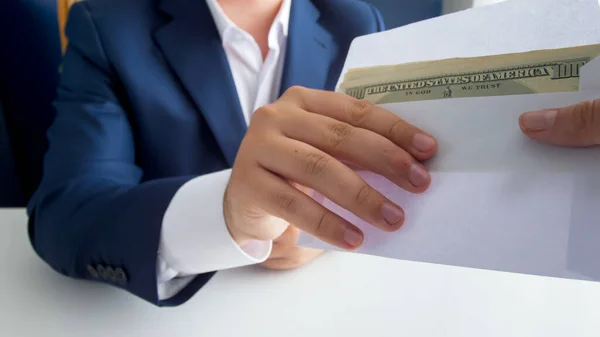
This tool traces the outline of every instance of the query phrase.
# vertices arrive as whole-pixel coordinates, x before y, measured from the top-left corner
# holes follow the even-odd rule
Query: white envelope
[[[404,208],[406,215],[405,225],[394,234],[378,230],[327,200],[323,200],[324,205],[358,226],[365,232],[365,242],[357,252],[415,261],[547,276],[600,281],[600,148],[572,149],[553,147],[537,143],[522,135],[518,125],[518,116],[525,111],[564,106],[600,97],[600,58],[592,61],[582,68],[581,92],[469,98],[388,104],[384,107],[436,136],[439,143],[439,153],[427,166],[433,177],[431,188],[423,195],[413,195],[402,190],[380,176],[361,171],[366,181]],[[600,43],[600,8],[598,0],[512,0],[503,3],[459,12],[388,31],[357,38],[351,46],[342,75],[351,68],[461,57],[472,57],[559,48]],[[303,233],[298,242],[302,246],[332,250],[338,249]]]

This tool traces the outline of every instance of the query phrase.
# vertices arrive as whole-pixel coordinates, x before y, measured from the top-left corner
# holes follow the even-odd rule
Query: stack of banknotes
[[[580,69],[587,63],[600,55],[600,45],[588,45],[586,46],[548,50],[470,58],[460,58],[385,66],[351,69],[346,74],[339,89],[348,95],[361,99],[365,99],[375,104],[485,96],[515,95],[543,93],[578,91]]]

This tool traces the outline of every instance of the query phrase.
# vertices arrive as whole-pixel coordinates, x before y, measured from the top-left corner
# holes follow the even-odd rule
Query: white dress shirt
[[[256,241],[242,247],[238,246],[231,237],[224,220],[222,203],[225,189],[228,182],[231,169],[194,178],[179,189],[171,201],[164,215],[157,262],[158,295],[161,300],[174,296],[198,274],[264,262],[271,253],[272,242]],[[216,0],[206,0],[221,38],[233,77],[246,123],[255,110],[274,101],[278,97],[285,55],[291,5],[291,0],[284,0],[268,34],[268,53],[264,61],[260,48],[252,36],[235,25],[225,14]]]

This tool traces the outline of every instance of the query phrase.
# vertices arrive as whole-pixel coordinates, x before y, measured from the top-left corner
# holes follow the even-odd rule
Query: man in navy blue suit
[[[358,0],[88,0],[72,6],[67,28],[69,46],[64,59],[62,77],[55,106],[58,114],[48,133],[49,144],[42,182],[29,204],[31,242],[39,255],[55,270],[70,277],[107,282],[160,306],[176,305],[185,302],[219,270],[260,263],[274,269],[294,268],[312,260],[322,252],[295,246],[299,230],[351,251],[362,244],[363,232],[319,204],[306,194],[313,189],[384,231],[397,231],[405,220],[402,209],[368,186],[350,167],[354,165],[383,175],[401,187],[418,194],[428,188],[430,178],[420,162],[434,155],[438,145],[430,135],[382,109],[333,91],[353,38],[385,29],[379,12],[372,6]]]

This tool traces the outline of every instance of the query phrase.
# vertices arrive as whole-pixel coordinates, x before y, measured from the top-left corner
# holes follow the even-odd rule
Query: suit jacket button
[[[116,283],[118,283],[120,285],[125,285],[128,283],[128,279],[126,274],[124,270],[121,268],[117,268],[115,269],[115,273]]]
[[[113,282],[117,282],[115,270],[112,267],[108,266],[110,267],[106,267],[105,269],[107,277],[107,279]]]
[[[101,278],[105,280],[107,279],[107,276],[105,268],[103,265],[97,265],[97,272],[100,277]]]
[[[87,265],[87,267],[86,267],[88,272],[91,277],[97,279],[99,277],[98,273],[95,268],[91,265]]]

